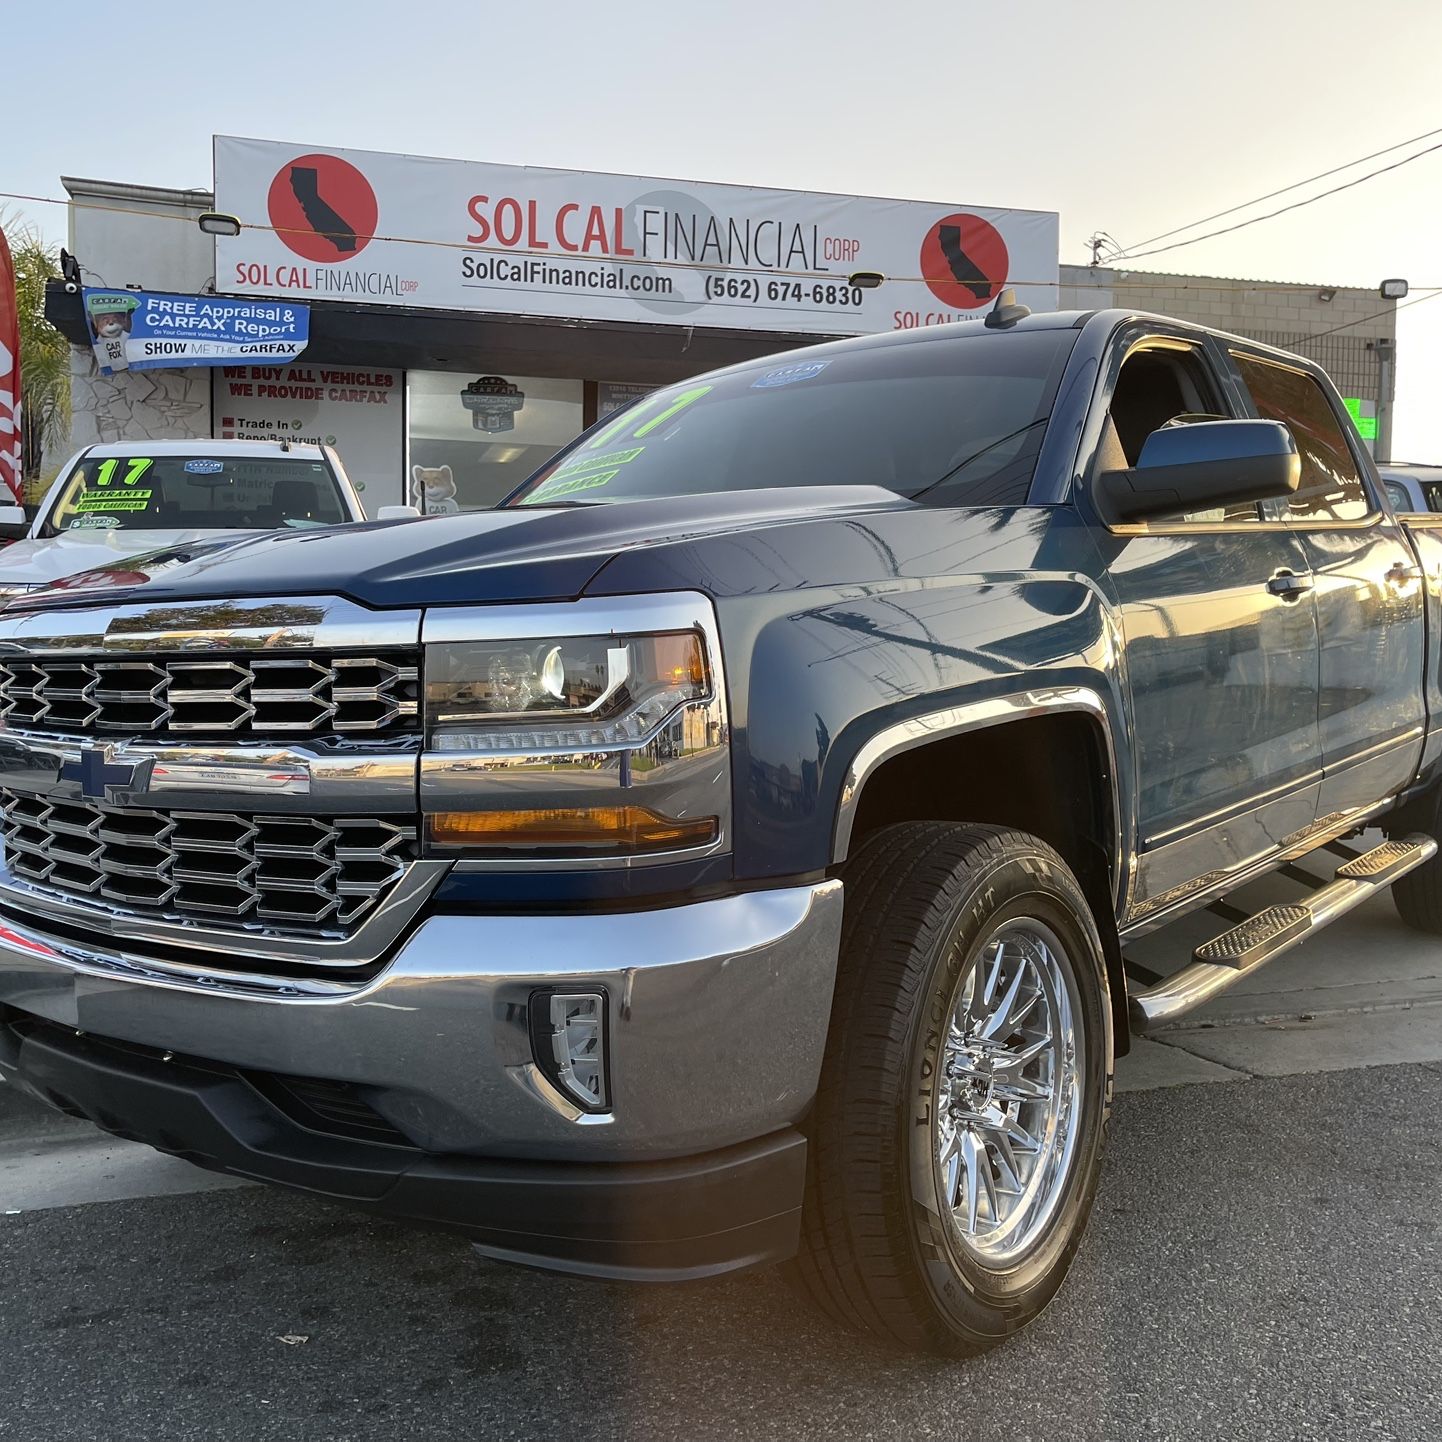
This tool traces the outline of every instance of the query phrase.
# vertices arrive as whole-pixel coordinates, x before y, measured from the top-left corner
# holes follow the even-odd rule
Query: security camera
[[[74,294],[79,293],[81,287],[73,281],[66,281],[64,287],[66,294]]]

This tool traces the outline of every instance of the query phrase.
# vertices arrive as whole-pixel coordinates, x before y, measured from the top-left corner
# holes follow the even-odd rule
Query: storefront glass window
[[[599,420],[643,398],[659,387],[653,385],[602,381],[598,384],[596,420]]]
[[[583,429],[583,382],[575,380],[413,370],[408,372],[409,501],[427,513],[441,514],[491,507]]]

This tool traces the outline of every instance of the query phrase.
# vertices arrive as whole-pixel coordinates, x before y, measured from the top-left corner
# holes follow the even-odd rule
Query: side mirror
[[[407,504],[391,504],[379,507],[374,518],[378,520],[394,520],[420,517],[421,513],[417,507]]]
[[[1282,423],[1265,420],[1222,420],[1163,427],[1148,435],[1135,468],[1103,472],[1097,479],[1096,495],[1109,521],[1135,521],[1291,495],[1300,480],[1300,458],[1290,431]]]
[[[23,507],[17,504],[0,505],[0,540],[15,540],[25,537],[31,527]]]

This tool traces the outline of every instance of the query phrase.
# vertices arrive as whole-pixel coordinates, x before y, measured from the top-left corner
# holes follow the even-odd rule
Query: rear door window
[[[1345,522],[1364,519],[1375,510],[1340,422],[1321,384],[1309,373],[1244,353],[1231,353],[1260,417],[1285,423],[1292,434],[1302,461],[1300,483],[1286,508],[1290,519]]]

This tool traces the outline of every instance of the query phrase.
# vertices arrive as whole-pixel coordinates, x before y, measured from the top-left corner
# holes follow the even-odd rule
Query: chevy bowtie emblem
[[[81,748],[78,759],[64,761],[58,772],[58,780],[78,782],[81,796],[101,802],[111,798],[109,793],[114,790],[126,791],[145,787],[149,781],[154,762],[149,759],[133,762],[115,762],[113,746],[86,746]]]

